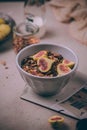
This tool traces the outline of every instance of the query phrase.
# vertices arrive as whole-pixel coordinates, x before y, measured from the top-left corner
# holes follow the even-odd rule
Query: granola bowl
[[[78,58],[77,56],[71,49],[67,48],[67,47],[52,43],[39,43],[41,44],[36,44],[26,47],[19,52],[16,57],[16,62],[17,68],[20,74],[23,79],[34,92],[40,95],[45,96],[50,96],[54,95],[58,93],[67,85],[74,75],[77,69],[78,65]],[[35,70],[38,66],[39,68],[36,70],[43,73],[37,73],[39,74],[33,73],[35,74],[29,73],[31,72],[32,68],[29,69],[30,71],[25,71],[22,67],[22,66],[24,62],[24,58],[26,62],[27,61],[26,58],[29,59],[29,58],[35,60],[35,64],[37,64],[39,65],[36,65]],[[61,73],[60,68],[65,71],[67,71],[67,65],[66,64],[64,68],[62,67],[63,66],[59,67],[59,64],[63,64],[62,61],[63,63],[66,58],[70,63],[74,63],[72,68],[72,64],[67,64],[69,65],[68,67],[71,67],[70,71],[69,71],[66,73]],[[40,60],[41,58],[45,60],[43,61],[47,61],[41,63],[42,66],[46,64],[44,63],[47,63],[49,69],[47,71],[49,72],[43,71],[42,72],[42,68],[45,68],[43,67],[41,68],[40,64],[39,64],[38,64]],[[35,56],[39,53],[40,53],[40,57],[38,58],[35,58]],[[41,55],[42,50],[44,53],[46,55],[41,57],[42,53]],[[28,64],[30,64],[30,62],[29,62],[25,68],[27,68]],[[56,62],[57,64],[58,62],[57,66],[56,68]],[[53,70],[54,67],[55,70]],[[54,64],[55,66],[53,67]],[[56,72],[57,69],[57,74]],[[48,55],[48,59],[47,57]],[[36,60],[38,59],[38,61]],[[51,69],[52,68],[52,71]],[[55,71],[55,74],[54,72]]]

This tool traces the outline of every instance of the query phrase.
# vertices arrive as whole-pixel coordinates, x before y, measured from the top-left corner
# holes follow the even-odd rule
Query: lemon
[[[0,24],[4,24],[5,22],[6,21],[2,18],[0,18]]]
[[[0,24],[0,40],[3,40],[7,35],[8,37],[8,35],[11,31],[11,27],[9,25],[5,24]]]

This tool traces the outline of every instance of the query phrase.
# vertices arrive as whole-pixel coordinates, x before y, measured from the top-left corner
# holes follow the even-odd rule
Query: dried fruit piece
[[[27,37],[29,38],[24,38],[20,36],[18,36],[14,34],[13,37],[13,46],[14,50],[16,53],[16,54],[22,49],[27,46],[34,44],[38,44],[40,41],[40,39],[34,36],[29,37],[31,36]]]
[[[63,63],[68,66],[68,67],[73,68],[75,64],[73,61],[70,61],[66,59],[64,59],[62,63]]]
[[[61,63],[57,65],[57,71],[59,75],[63,75],[71,71],[71,68],[66,65],[62,63]]]
[[[41,42],[40,41],[40,39],[36,37],[33,36],[31,37],[30,38],[26,40],[28,44],[33,44]]]
[[[49,59],[45,57],[40,57],[37,61],[38,68],[41,72],[45,72],[44,73],[49,71],[50,70],[52,65],[54,61],[54,60]]]
[[[61,116],[55,115],[51,117],[48,119],[48,121],[52,126],[53,127],[58,127],[64,122],[64,118]]]
[[[48,51],[43,50],[41,51],[40,51],[34,55],[33,54],[33,59],[36,60],[37,60],[42,57],[46,56],[47,52]]]

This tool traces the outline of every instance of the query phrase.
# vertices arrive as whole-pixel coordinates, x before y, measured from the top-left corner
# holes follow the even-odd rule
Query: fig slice
[[[71,71],[71,68],[66,65],[62,63],[61,63],[57,65],[57,69],[58,75],[62,75],[66,74]]]
[[[52,123],[59,122],[57,123],[64,122],[64,118],[61,116],[55,115],[51,117],[48,119],[49,124],[50,123]]]
[[[45,57],[40,57],[37,61],[37,63],[39,71],[43,72],[44,73],[48,72],[51,68],[52,64],[53,64],[54,60],[49,59]]]
[[[33,54],[33,59],[36,60],[37,60],[41,57],[42,57],[46,56],[47,52],[48,51],[43,50],[41,51],[40,51],[34,55]]]
[[[62,63],[66,65],[72,69],[74,67],[75,63],[72,61],[70,61],[66,59],[64,59]]]

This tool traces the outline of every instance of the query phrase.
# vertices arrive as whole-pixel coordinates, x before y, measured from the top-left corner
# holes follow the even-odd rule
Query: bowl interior
[[[70,73],[76,70],[76,69],[78,65],[78,59],[76,54],[69,48],[62,46],[61,46],[57,44],[42,43],[40,44],[36,44],[28,46],[23,49],[17,54],[16,61],[18,69],[19,69],[25,73],[27,73],[27,75],[32,75],[24,71],[21,67],[21,61],[26,57],[30,55],[32,55],[42,50],[46,50],[54,52],[61,54],[64,58],[74,62],[75,64],[74,69],[73,67],[72,71],[68,72]],[[42,78],[41,76],[40,78]]]

